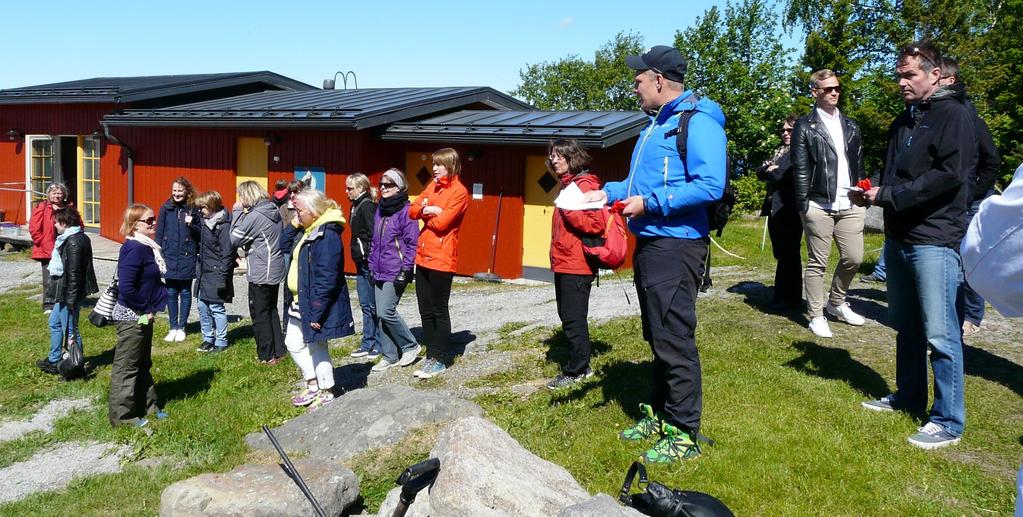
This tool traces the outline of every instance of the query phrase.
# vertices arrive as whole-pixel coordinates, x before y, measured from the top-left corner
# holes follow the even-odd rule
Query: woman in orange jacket
[[[417,299],[424,333],[424,343],[427,348],[427,359],[414,374],[418,378],[430,378],[440,374],[445,370],[451,330],[449,310],[449,300],[452,281],[456,268],[458,231],[468,204],[469,194],[458,178],[462,167],[459,156],[455,149],[446,148],[433,152],[433,169],[434,179],[410,206],[409,217],[424,221],[420,234],[416,262],[417,268],[415,278]]]
[[[554,282],[558,314],[562,322],[563,332],[569,345],[569,358],[562,372],[546,385],[550,389],[564,388],[594,375],[590,367],[591,347],[588,330],[588,306],[591,287],[597,272],[597,265],[585,255],[583,245],[596,245],[605,231],[606,223],[602,210],[567,210],[556,207],[552,220],[552,232],[550,252],[551,268],[554,273]],[[560,179],[563,190],[573,184],[584,193],[601,188],[600,179],[587,168],[592,158],[576,140],[557,139],[550,144],[547,165],[549,171]]]

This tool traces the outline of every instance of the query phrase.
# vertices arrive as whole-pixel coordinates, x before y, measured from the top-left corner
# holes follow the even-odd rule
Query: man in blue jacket
[[[635,281],[640,303],[644,339],[650,344],[654,357],[652,404],[640,404],[644,418],[618,435],[625,441],[638,441],[658,434],[661,439],[641,456],[646,463],[671,463],[700,454],[698,443],[702,404],[701,368],[695,341],[696,316],[695,305],[707,253],[709,230],[706,206],[722,197],[726,176],[726,152],[725,119],[719,105],[682,88],[687,62],[676,48],[656,46],[640,56],[629,56],[625,63],[637,72],[633,86],[643,110],[651,116],[650,125],[642,132],[633,153],[629,175],[624,182],[608,182],[603,189],[586,194],[590,201],[620,202],[629,227],[638,239],[633,260]],[[676,141],[681,113],[696,110],[689,122],[685,161],[681,160]]]

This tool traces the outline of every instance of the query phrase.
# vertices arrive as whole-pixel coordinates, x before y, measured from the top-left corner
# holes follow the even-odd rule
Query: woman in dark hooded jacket
[[[170,330],[163,340],[169,342],[186,340],[185,328],[191,307],[191,297],[192,283],[196,274],[196,258],[198,247],[196,238],[200,217],[198,209],[194,205],[195,190],[189,180],[183,176],[175,179],[172,184],[171,196],[160,209],[157,220],[156,241],[163,251],[167,269],[165,280],[168,296],[167,310],[170,322]]]
[[[225,304],[232,301],[234,292],[233,285],[233,271],[236,264],[235,251],[231,244],[231,215],[224,209],[222,199],[217,191],[210,191],[202,194],[196,199],[196,206],[201,209],[202,219],[199,231],[199,257],[197,267],[196,295],[199,301],[198,305],[203,341],[197,352],[219,352],[225,350],[229,344],[227,340],[227,328],[228,324]]]

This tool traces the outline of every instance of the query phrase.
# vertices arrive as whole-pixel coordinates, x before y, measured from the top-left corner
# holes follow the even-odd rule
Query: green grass
[[[706,491],[720,497],[739,515],[1003,515],[1011,513],[1014,473],[1023,454],[1023,366],[998,355],[1000,350],[983,337],[968,351],[966,388],[968,419],[964,442],[952,448],[927,452],[910,447],[904,439],[921,423],[914,415],[868,413],[859,407],[860,401],[887,393],[894,383],[894,333],[886,327],[833,325],[837,339],[818,342],[794,319],[761,313],[755,305],[770,293],[756,284],[743,298],[700,297],[697,337],[704,371],[704,433],[719,442],[697,459],[675,468],[652,468],[651,478],[674,487]],[[82,325],[87,358],[97,366],[91,379],[67,383],[37,371],[33,363],[47,351],[48,332],[37,303],[25,299],[39,288],[0,295],[0,419],[25,418],[54,398],[95,398],[95,407],[60,420],[52,434],[35,433],[0,446],[0,468],[22,460],[55,443],[88,440],[129,445],[135,460],[160,458],[162,465],[146,468],[129,463],[123,472],[80,480],[61,492],[39,494],[0,508],[0,515],[156,515],[162,490],[175,481],[206,472],[225,472],[245,462],[276,462],[275,456],[247,451],[243,437],[263,424],[276,425],[303,412],[286,403],[297,373],[290,361],[274,368],[257,364],[248,322],[231,325],[232,349],[214,356],[195,353],[196,335],[184,343],[162,343],[167,320],[157,319],[153,370],[158,392],[172,418],[151,423],[152,434],[108,425],[105,408],[114,331]],[[588,491],[616,494],[628,465],[648,444],[623,444],[615,434],[638,417],[637,404],[645,400],[650,386],[651,353],[641,337],[638,316],[591,326],[596,378],[559,393],[542,388],[542,381],[555,375],[565,358],[564,336],[550,328],[517,333],[527,322],[506,323],[493,350],[514,355],[512,368],[465,382],[465,388],[492,388],[477,400],[492,419],[533,452],[568,469]],[[353,458],[348,465],[359,475],[365,507],[374,512],[402,470],[428,455],[438,429],[433,426],[413,433],[400,444]],[[738,220],[730,223],[719,243],[745,260],[714,253],[714,266],[739,266],[738,271],[716,276],[714,285],[726,290],[747,277],[761,281],[773,272],[770,244],[760,251],[761,220]],[[442,376],[417,385],[425,389],[448,389],[451,377]],[[872,264],[882,237],[868,234],[865,246]],[[343,357],[357,340],[349,338],[332,353]],[[529,396],[511,388],[532,383],[539,388]]]

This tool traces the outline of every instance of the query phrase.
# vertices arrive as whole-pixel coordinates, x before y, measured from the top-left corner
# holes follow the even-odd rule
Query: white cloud
[[[559,23],[559,27],[564,28],[571,26],[574,22],[574,19],[570,16],[563,18]]]

